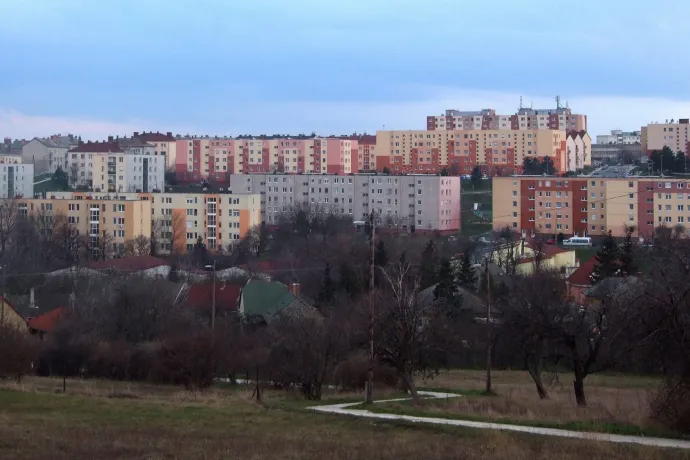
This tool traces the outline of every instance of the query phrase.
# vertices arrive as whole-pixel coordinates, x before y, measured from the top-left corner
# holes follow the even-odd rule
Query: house
[[[92,270],[118,273],[133,274],[149,278],[167,278],[170,271],[170,267],[166,261],[150,255],[143,255],[139,256],[130,256],[105,260],[91,261],[85,265]]]
[[[28,295],[16,295],[12,296],[12,300],[18,313],[19,313],[27,325],[30,333],[38,336],[42,339],[44,335],[54,332],[60,320],[63,318],[72,299],[71,294],[57,290],[55,286],[48,287],[43,286],[38,288],[32,288]]]
[[[568,289],[571,297],[579,304],[586,304],[586,297],[585,293],[593,286],[591,276],[597,261],[596,257],[592,257],[587,261],[580,265],[567,279]]]
[[[242,315],[246,317],[260,317],[269,324],[276,316],[283,314],[300,314],[306,311],[316,311],[309,301],[300,294],[300,284],[294,283],[289,287],[277,281],[269,281],[258,279],[250,279],[242,289],[239,301],[239,310]]]
[[[220,282],[216,281],[215,286],[215,294],[216,316],[224,316],[237,313],[238,309],[238,303],[243,284]],[[193,284],[188,287],[186,294],[186,304],[191,308],[202,313],[204,316],[211,317],[214,298],[214,283],[209,282],[198,284]]]
[[[579,263],[574,249],[563,248],[555,245],[544,244],[538,245],[532,242],[523,240],[510,244],[505,244],[493,249],[489,256],[491,261],[505,268],[511,258],[511,253],[513,259],[516,260],[515,269],[515,274],[521,274],[528,275],[534,272],[535,266],[538,256],[540,256],[541,264],[543,269],[559,271],[567,276],[573,273],[578,268]]]
[[[614,302],[625,305],[630,303],[637,297],[644,293],[645,284],[643,279],[635,276],[628,276],[624,277],[610,277],[602,280],[594,286],[584,291],[583,293],[586,303],[592,305],[603,305],[610,302]]]
[[[21,330],[29,330],[25,319],[8,299],[0,297],[0,326],[4,327],[5,326],[18,328]]]

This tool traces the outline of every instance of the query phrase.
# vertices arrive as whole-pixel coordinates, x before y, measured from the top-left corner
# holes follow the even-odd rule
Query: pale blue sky
[[[122,0],[107,2],[88,0],[0,0],[0,135],[30,136],[70,130],[92,137],[154,129],[214,134],[296,132],[341,133],[382,129],[424,129],[426,116],[451,108],[470,110],[491,107],[507,113],[514,111],[522,94],[525,104],[550,108],[557,93],[577,112],[588,114],[592,136],[612,128],[635,129],[650,121],[690,116],[690,55],[689,2],[679,0],[635,1],[609,0],[495,0],[488,2],[457,0],[331,0],[194,0]]]

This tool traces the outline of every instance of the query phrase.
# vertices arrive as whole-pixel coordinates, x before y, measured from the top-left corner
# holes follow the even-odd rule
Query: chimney
[[[291,293],[297,297],[300,297],[300,283],[292,283],[290,287],[290,289]]]
[[[29,308],[33,308],[31,309],[37,308],[36,304],[35,303],[35,295],[34,288],[32,287],[30,288],[29,303]]]
[[[133,135],[133,137],[137,137],[139,136],[139,132],[134,132]]]
[[[172,137],[172,132],[167,132],[167,136],[170,137]]]
[[[108,136],[108,142],[111,143],[113,142],[113,136]]]

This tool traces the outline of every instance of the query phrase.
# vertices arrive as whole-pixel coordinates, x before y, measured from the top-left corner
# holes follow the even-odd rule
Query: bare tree
[[[387,364],[396,369],[406,388],[414,399],[419,399],[414,379],[414,375],[419,374],[425,379],[436,374],[444,351],[443,346],[447,330],[440,305],[434,302],[421,303],[419,298],[420,286],[420,277],[413,269],[408,261],[402,259],[397,262],[389,264],[387,268],[382,269],[385,287],[377,292],[376,300],[375,337],[375,352],[382,363]]]
[[[130,239],[125,242],[125,251],[127,255],[137,256],[148,255],[151,253],[151,241],[147,236],[143,235],[139,235],[133,239]]]
[[[14,199],[10,199],[4,200],[0,203],[0,257],[3,256],[11,240],[15,233],[14,231],[19,218],[19,209],[18,202]]]

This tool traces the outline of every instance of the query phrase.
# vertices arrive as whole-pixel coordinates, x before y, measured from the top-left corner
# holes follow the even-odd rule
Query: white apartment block
[[[24,163],[30,163],[34,164],[36,174],[53,173],[60,167],[66,172],[68,167],[67,160],[67,151],[78,145],[78,137],[71,135],[63,136],[58,134],[45,138],[35,138],[22,147],[22,157]]]
[[[144,192],[163,189],[164,184],[165,162],[165,156],[156,152],[155,146],[140,141],[136,139],[114,139],[110,136],[107,142],[95,142],[81,143],[67,152],[67,173],[71,186],[91,186],[94,190],[122,192]]]
[[[640,144],[641,140],[641,135],[640,131],[625,132],[621,130],[611,130],[610,134],[600,135],[596,135],[596,144]]]
[[[9,163],[0,163],[0,198],[14,198],[18,197],[33,198],[34,188],[34,165],[21,163],[17,164]]]
[[[421,231],[432,230],[452,233],[460,229],[460,178],[429,175],[388,176],[363,174],[351,175],[294,175],[272,174],[231,174],[229,190],[235,194],[259,194],[261,198],[261,219],[268,225],[278,224],[283,214],[295,206],[307,203],[314,209],[350,217],[355,222],[365,222],[373,210],[381,226],[398,228],[405,231]]]
[[[140,154],[97,154],[93,155],[92,187],[94,191],[125,193],[130,192],[136,192],[143,193],[161,191],[164,187],[165,157]]]

